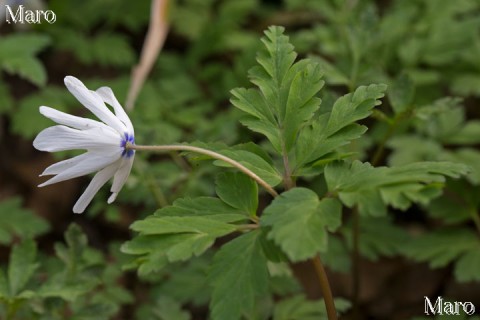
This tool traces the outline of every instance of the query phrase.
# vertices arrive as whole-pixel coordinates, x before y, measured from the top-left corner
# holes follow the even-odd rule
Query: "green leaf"
[[[252,83],[256,85],[259,89],[249,89],[239,88],[231,91],[233,97],[230,101],[234,106],[247,113],[248,117],[241,122],[254,131],[261,133],[266,136],[276,150],[280,153],[288,152],[293,146],[297,137],[298,130],[306,121],[310,120],[314,113],[319,107],[321,100],[315,96],[323,85],[321,68],[319,64],[308,59],[302,60],[294,64],[296,57],[293,46],[289,42],[289,38],[283,34],[285,28],[272,26],[265,33],[266,37],[261,38],[265,48],[258,52],[257,61],[260,65],[251,69],[249,73]]]
[[[399,114],[403,112],[408,109],[411,105],[413,101],[415,89],[414,84],[411,78],[406,74],[401,74],[394,82],[391,88],[388,92],[388,97],[395,114]]]
[[[161,296],[158,300],[153,307],[151,311],[154,317],[150,319],[167,320],[190,320],[191,318],[190,314],[186,311],[181,309],[181,305],[173,299],[167,296]]]
[[[434,198],[441,194],[440,190],[445,182],[445,176],[456,178],[467,173],[468,169],[465,165],[446,162],[419,162],[390,168],[386,167],[373,168],[370,164],[355,161],[350,165],[345,162],[329,163],[325,169],[325,178],[330,192],[337,193],[341,201],[350,208],[357,205],[361,214],[375,216],[381,216],[386,214],[386,206],[391,204],[394,208],[405,210],[413,203],[427,204]]]
[[[261,225],[267,227],[272,227],[268,234],[268,238],[273,240],[286,253],[290,260],[295,262],[305,260],[314,256],[320,251],[325,251],[327,244],[327,234],[325,228],[332,231],[339,227],[341,220],[341,206],[337,199],[327,198],[320,200],[314,192],[305,188],[295,188],[283,193],[272,202],[265,210],[261,218]]]
[[[156,216],[200,216],[207,219],[211,219],[220,222],[230,223],[245,220],[245,216],[242,211],[232,207],[221,200],[217,198],[209,197],[198,197],[196,198],[182,198],[175,200],[172,205],[158,210],[153,214]]]
[[[15,296],[21,292],[39,265],[35,261],[37,252],[36,243],[32,239],[28,239],[17,245],[13,246],[8,267],[8,277],[10,292],[10,296]]]
[[[207,304],[210,298],[211,292],[211,288],[208,284],[206,275],[211,265],[212,255],[207,253],[199,257],[193,258],[187,262],[180,265],[174,264],[169,268],[170,274],[168,278],[160,284],[160,292],[172,297],[183,304],[189,303],[195,306],[203,306]]]
[[[42,86],[45,85],[47,76],[46,71],[42,64],[35,56],[40,51],[44,49],[49,44],[50,39],[44,35],[30,34],[15,34],[0,38],[0,67],[4,70],[12,74],[16,74],[30,81],[38,86]]]
[[[403,229],[394,225],[390,220],[385,217],[363,217],[360,220],[360,224],[359,249],[362,256],[366,257],[372,261],[376,261],[383,256],[391,257],[401,254],[404,246],[408,242],[409,238],[407,232]],[[350,225],[342,229],[342,233],[351,249],[353,248],[352,230]]]
[[[310,301],[303,295],[295,295],[295,296],[282,300],[275,304],[273,320],[311,320],[328,319],[324,301],[323,300]],[[350,308],[351,304],[345,299],[337,298],[335,301],[335,306],[338,313],[344,312]]]
[[[216,193],[224,202],[250,216],[256,216],[256,212],[258,205],[258,187],[255,181],[254,181],[243,173],[222,173],[217,176],[216,183]]]
[[[350,260],[351,254],[344,241],[336,237],[329,237],[328,242],[328,249],[324,252],[322,252],[321,257],[324,264],[330,269],[337,272],[348,273],[351,267],[351,262]],[[359,238],[362,240],[364,238]]]
[[[50,228],[48,223],[42,218],[37,216],[31,211],[21,207],[21,199],[17,197],[4,200],[0,203],[0,243],[6,245],[12,242],[15,236],[22,238],[31,238],[46,233]]]
[[[280,173],[270,164],[261,157],[251,152],[243,150],[230,150],[222,150],[218,152],[236,161],[237,161],[256,174],[266,182],[273,187],[277,185],[282,181],[282,177]],[[231,167],[231,165],[222,161],[218,160],[214,162],[217,165],[222,166]]]
[[[431,232],[414,239],[404,248],[406,256],[416,261],[429,263],[430,267],[435,268],[442,267],[455,260],[463,254],[473,250],[478,250],[480,244],[477,236],[469,230],[465,229],[447,229]],[[465,259],[469,260],[476,257],[472,256]],[[460,267],[463,268],[465,260]]]
[[[478,243],[477,246],[471,249],[464,254],[456,261],[454,273],[456,278],[459,282],[480,281],[480,272],[479,274],[480,266],[480,243]]]
[[[66,264],[67,268],[67,282],[72,281],[75,276],[78,272],[80,268],[81,263],[82,255],[84,251],[87,246],[87,238],[80,227],[76,223],[71,223],[68,228],[64,235],[67,246],[62,243],[55,243],[55,251],[58,257]]]
[[[181,216],[159,215],[151,216],[146,219],[137,221],[130,227],[141,234],[122,246],[122,252],[135,255],[141,255],[136,261],[135,265],[139,266],[139,274],[146,275],[159,270],[166,266],[168,262],[184,261],[192,257],[193,255],[198,256],[204,253],[208,248],[212,246],[216,238],[229,234],[237,230],[235,226],[222,221],[221,219],[215,219],[216,215],[207,215],[191,216],[185,215]],[[157,214],[167,211],[170,214],[174,213],[165,208],[156,213]],[[173,208],[185,214],[179,207],[174,204]],[[187,207],[190,202],[182,200]],[[202,198],[202,200],[209,199],[215,198]],[[202,210],[206,208],[200,207]]]
[[[268,278],[267,261],[265,256],[262,251],[259,239],[260,231],[256,230],[245,234],[225,244],[216,254],[211,268],[208,277],[210,283],[213,287],[212,299],[210,304],[211,316],[213,320],[229,319],[234,320],[240,319],[244,311],[248,311],[254,308],[256,298],[261,297],[266,294],[268,287]]]
[[[170,262],[185,260],[194,255],[198,256],[204,252],[213,244],[215,239],[233,232],[237,230],[235,226],[225,223],[202,217],[195,217],[191,216],[177,217],[170,216],[162,217],[153,216],[143,220],[137,221],[130,227],[142,235],[171,235],[180,234],[185,236],[176,243],[172,242],[169,248],[158,248],[156,251],[162,252],[162,250]]]
[[[449,180],[446,188],[445,195],[431,201],[427,208],[430,215],[435,218],[440,218],[447,224],[456,224],[468,221],[472,218],[472,214],[476,214],[477,209],[480,204],[480,200],[478,196],[480,193],[480,186],[473,186],[464,180]]]
[[[373,108],[381,103],[379,99],[383,97],[386,89],[386,85],[381,84],[379,85],[361,86],[353,93],[345,95],[337,100],[333,106],[330,112],[322,114],[310,125],[303,128],[299,135],[296,147],[296,170],[308,163],[316,160],[355,139],[359,138],[368,128],[355,123],[357,121],[365,118],[369,116]]]
[[[131,229],[145,235],[186,233],[209,234],[213,236],[223,236],[236,230],[235,227],[229,224],[202,217],[185,216],[183,217],[168,216],[164,217],[152,216],[146,219],[137,221],[131,225]]]

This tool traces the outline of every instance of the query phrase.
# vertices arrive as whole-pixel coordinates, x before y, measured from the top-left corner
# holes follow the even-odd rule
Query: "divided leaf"
[[[467,173],[468,169],[465,165],[446,162],[422,162],[389,168],[385,167],[374,168],[368,163],[363,163],[359,161],[355,161],[350,165],[345,162],[338,162],[327,164],[325,171],[325,177],[329,192],[338,193],[340,200],[347,206],[351,208],[357,205],[361,214],[375,216],[381,216],[386,214],[386,206],[391,204],[394,208],[405,210],[413,203],[427,204],[434,198],[440,195],[446,176],[456,178]]]
[[[268,289],[268,280],[269,276],[267,268],[267,260],[262,250],[260,239],[260,230],[256,230],[238,237],[224,245],[216,254],[211,268],[208,277],[210,283],[213,287],[212,299],[210,304],[211,316],[213,320],[219,320],[228,319],[235,320],[240,319],[244,311],[248,311],[254,308],[256,298],[265,295]]]
[[[231,104],[250,115],[241,122],[254,131],[261,133],[266,136],[278,153],[287,152],[293,147],[296,140],[298,131],[305,122],[311,119],[314,113],[319,107],[321,100],[315,96],[323,86],[322,75],[319,64],[306,59],[294,63],[296,56],[293,46],[289,42],[289,38],[283,34],[285,28],[272,26],[265,33],[266,37],[261,40],[266,47],[257,54],[257,61],[260,65],[251,69],[249,73],[251,80],[258,88],[252,89],[237,88],[231,91],[233,96]]]
[[[338,200],[331,198],[327,198],[320,200],[314,192],[305,188],[295,188],[283,193],[272,202],[265,210],[261,218],[261,225],[267,227],[271,227],[267,237],[275,242],[286,253],[290,260],[295,262],[305,260],[314,256],[320,251],[326,250],[327,242],[327,233],[325,227],[330,231],[334,231],[340,226],[341,220],[341,205]]]
[[[49,227],[48,223],[42,218],[36,215],[31,211],[21,207],[21,199],[17,197],[3,200],[0,204],[0,243],[6,245],[12,242],[15,236],[22,238],[28,238],[40,235],[48,231]]]
[[[15,34],[0,38],[0,68],[12,74],[16,74],[28,80],[38,86],[42,86],[46,84],[47,75],[46,71],[39,59],[35,57],[37,53],[45,48],[49,43],[50,39],[44,35],[34,34]]]
[[[8,279],[11,296],[16,296],[22,291],[39,265],[35,262],[37,251],[36,243],[33,239],[28,239],[17,245],[13,246],[8,267]]]
[[[365,126],[354,123],[369,116],[373,108],[381,103],[379,99],[383,97],[387,86],[382,84],[375,85],[373,84],[368,86],[362,86],[356,89],[354,93],[347,94],[337,100],[333,106],[330,112],[320,115],[312,124],[307,126],[302,129],[299,135],[296,147],[296,170],[308,163],[316,160],[342,146],[348,144],[352,140],[359,138],[367,129]]]
[[[150,258],[162,259],[166,262],[183,261],[189,259],[193,255],[198,256],[205,252],[214,242],[216,238],[224,236],[237,230],[234,226],[224,222],[214,220],[207,217],[184,216],[180,217],[174,216],[168,216],[162,217],[156,216],[152,216],[148,218],[136,222],[130,227],[141,235],[131,241],[126,243],[122,248],[123,252],[133,254],[146,254],[151,256]]]
[[[435,268],[442,267],[453,261],[455,262],[455,268],[454,273],[456,277],[460,282],[471,281],[471,280],[480,281],[480,277],[478,271],[480,267],[480,242],[478,238],[474,233],[467,229],[446,229],[429,233],[412,240],[405,250],[406,256],[416,261],[423,262],[428,262],[431,268]]]

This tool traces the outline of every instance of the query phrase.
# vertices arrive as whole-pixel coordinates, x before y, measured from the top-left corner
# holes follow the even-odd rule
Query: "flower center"
[[[130,133],[124,133],[124,136],[121,141],[121,147],[124,149],[122,153],[122,157],[130,158],[133,154],[134,156],[135,150],[128,149],[126,148],[126,144],[129,143],[134,145],[135,143],[134,136],[129,134]]]

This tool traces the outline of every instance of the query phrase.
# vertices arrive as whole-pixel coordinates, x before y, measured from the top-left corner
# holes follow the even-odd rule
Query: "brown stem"
[[[322,263],[319,254],[312,259],[315,269],[316,273],[318,277],[326,308],[328,320],[337,320],[337,314],[335,306],[331,289],[329,283],[327,275]]]

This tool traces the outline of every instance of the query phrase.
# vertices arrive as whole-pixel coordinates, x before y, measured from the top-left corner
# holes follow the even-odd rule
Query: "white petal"
[[[117,194],[120,192],[128,178],[129,174],[130,174],[134,159],[134,154],[130,157],[126,159],[124,158],[123,157],[121,165],[117,171],[114,176],[112,185],[111,189],[112,195],[109,197],[108,202],[109,204],[113,202],[116,198]]]
[[[82,154],[53,164],[46,168],[44,171],[40,176],[53,175],[55,175],[67,170],[72,167],[73,167],[88,157],[88,152]]]
[[[67,88],[77,99],[77,100],[93,113],[102,121],[109,126],[115,129],[118,133],[123,134],[127,129],[125,125],[107,108],[101,98],[97,93],[86,88],[82,82],[76,78],[71,76],[67,76],[64,80],[65,84]]]
[[[49,118],[59,124],[65,125],[77,129],[84,130],[96,127],[107,127],[104,123],[90,119],[86,118],[79,117],[68,114],[46,106],[41,106],[39,109],[41,114],[48,118]]]
[[[121,140],[122,138],[114,131],[110,127],[100,128],[94,128],[86,130],[78,130],[60,125],[47,128],[40,132],[34,140],[33,145],[37,150],[52,152],[68,150],[83,149],[100,149],[107,147],[116,147],[120,148]]]
[[[114,108],[115,114],[125,125],[127,128],[128,132],[132,134],[134,133],[134,129],[132,124],[128,116],[123,108],[116,98],[111,88],[107,87],[102,87],[96,90],[96,91],[100,96],[103,100],[104,102],[108,104]]]
[[[106,167],[97,173],[92,180],[84,192],[74,205],[73,210],[74,213],[82,213],[89,204],[95,195],[99,190],[114,174],[118,168],[120,164],[120,160]]]
[[[100,170],[120,159],[122,151],[121,149],[117,149],[115,152],[111,153],[88,152],[82,155],[83,156],[81,161],[76,161],[76,164],[60,172],[54,177],[43,183],[38,186],[41,187],[53,184],[59,182],[78,177]]]

